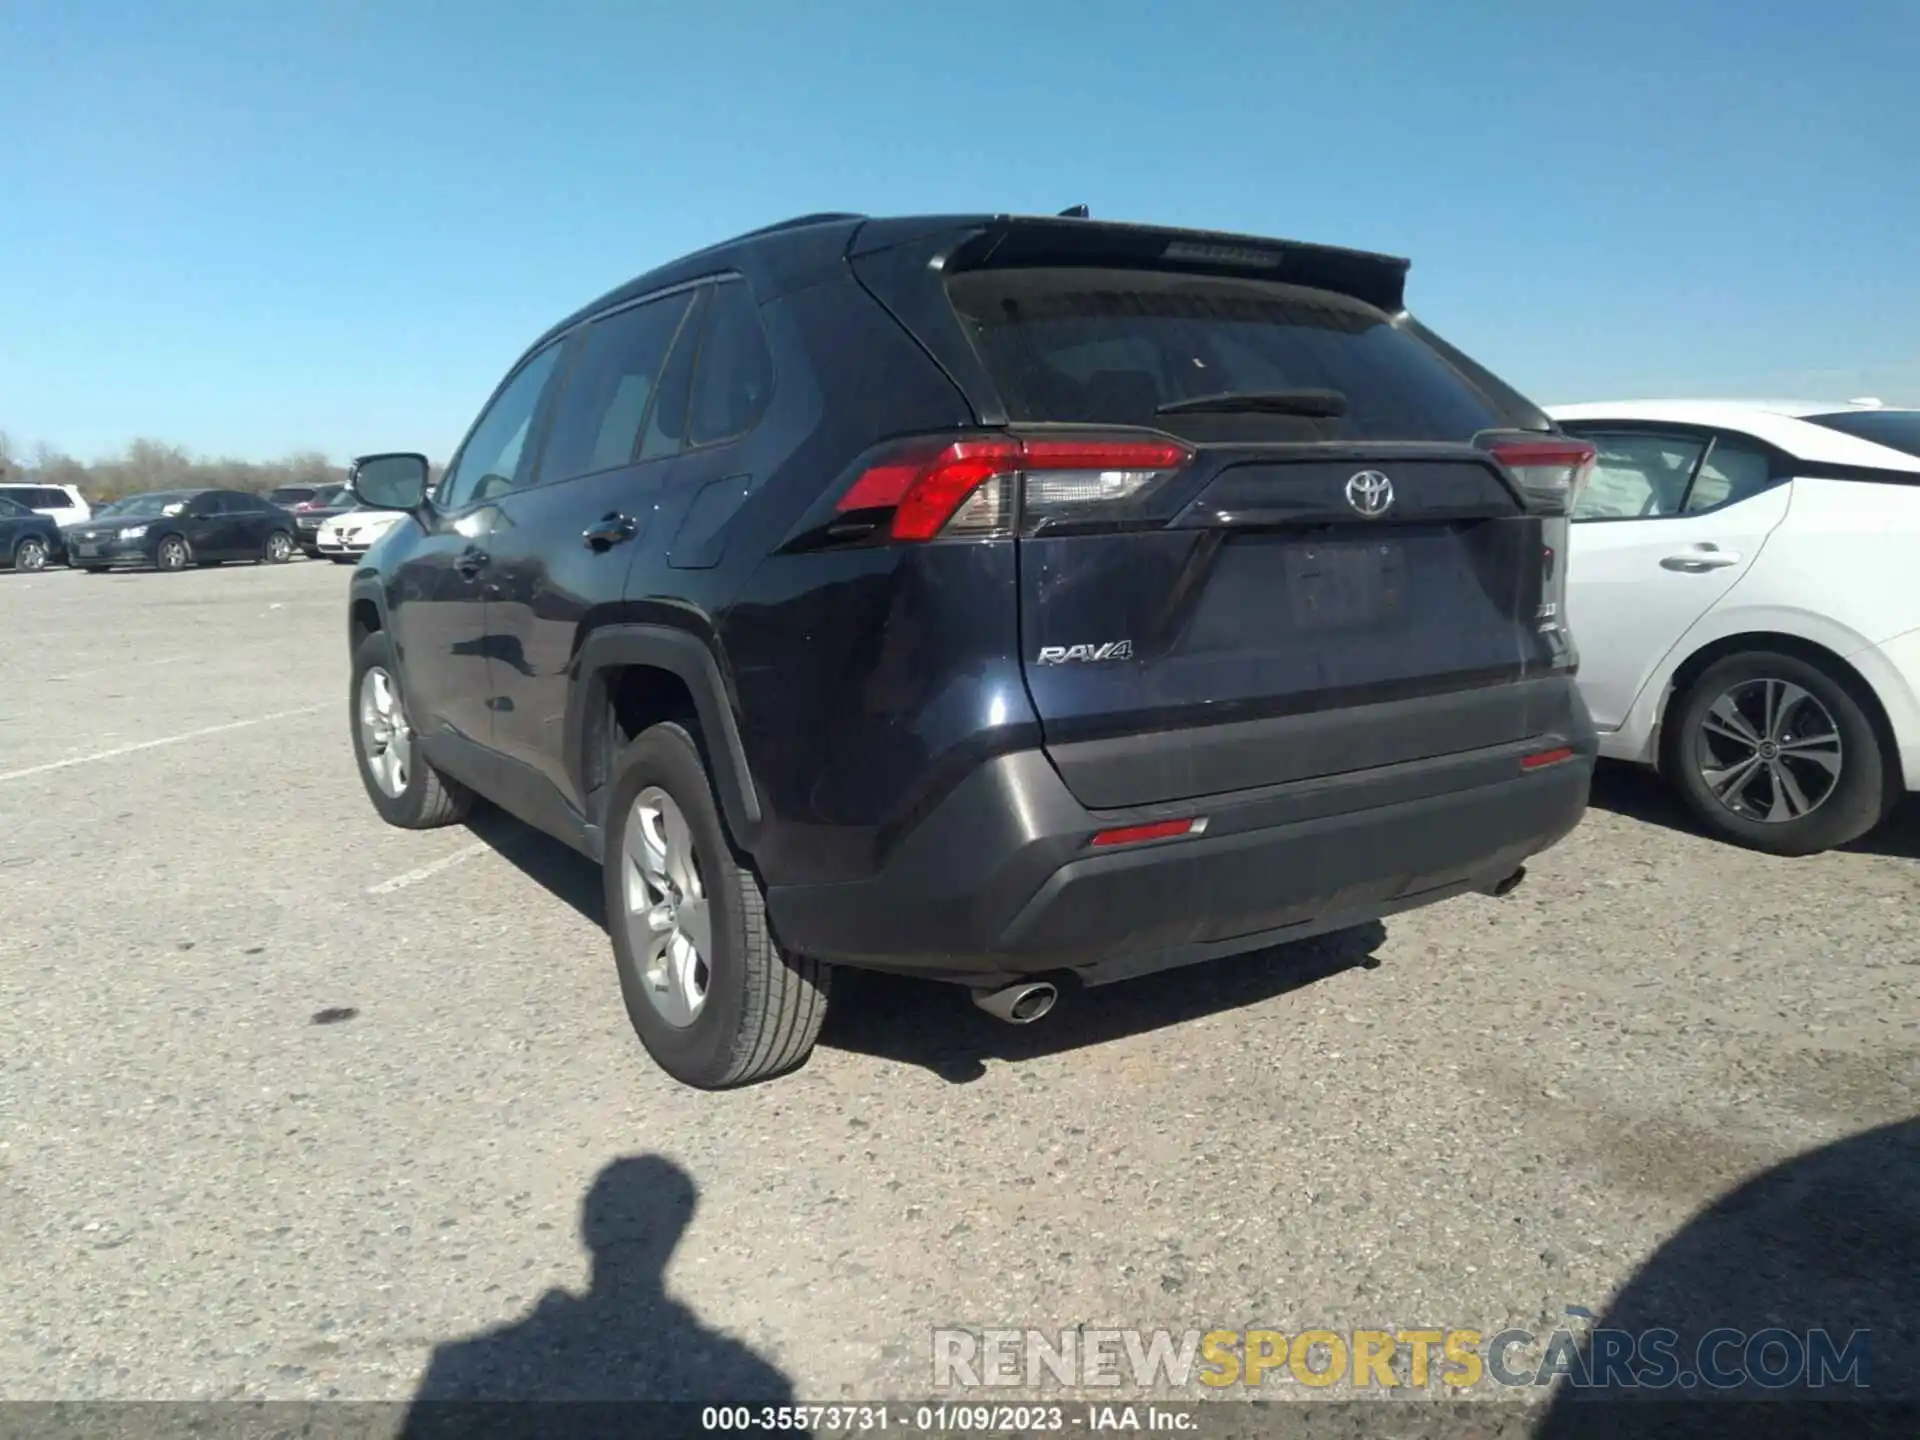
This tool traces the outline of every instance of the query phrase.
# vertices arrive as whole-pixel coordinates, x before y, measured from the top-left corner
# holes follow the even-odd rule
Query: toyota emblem
[[[1360,515],[1367,518],[1377,518],[1385,514],[1394,503],[1394,491],[1392,482],[1386,474],[1375,470],[1366,470],[1353,474],[1345,484],[1345,493],[1348,503]]]

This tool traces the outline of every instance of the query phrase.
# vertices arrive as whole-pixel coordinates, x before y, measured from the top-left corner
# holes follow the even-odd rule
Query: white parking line
[[[126,755],[315,712],[330,707],[335,702],[322,702],[314,704],[165,737],[144,741],[91,754],[59,760],[0,774],[0,784],[65,769],[121,757]]]
[[[163,656],[140,660],[123,661],[110,665],[43,677],[49,683],[70,681],[93,676],[113,673],[132,668],[178,664],[190,661],[197,657],[182,654]]]
[[[491,847],[486,842],[476,842],[457,851],[404,873],[368,887],[367,893],[373,895],[392,893],[433,876],[488,851]]]

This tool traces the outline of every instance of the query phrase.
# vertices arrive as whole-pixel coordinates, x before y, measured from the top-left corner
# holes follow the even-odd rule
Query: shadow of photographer
[[[775,1405],[792,1402],[792,1384],[782,1372],[745,1345],[705,1326],[664,1288],[664,1268],[695,1214],[697,1189],[685,1170],[660,1156],[648,1155],[616,1159],[601,1172],[582,1203],[581,1234],[593,1260],[587,1292],[549,1291],[523,1319],[436,1347],[400,1433],[412,1440],[494,1433],[578,1433],[589,1416],[608,1422],[624,1414],[624,1434],[664,1434],[676,1418],[674,1412],[614,1410],[634,1402],[693,1401]]]

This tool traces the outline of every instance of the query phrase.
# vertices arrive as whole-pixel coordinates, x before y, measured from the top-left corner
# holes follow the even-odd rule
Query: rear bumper
[[[1092,811],[1076,802],[1043,752],[1001,755],[973,773],[899,843],[877,876],[843,884],[772,887],[769,913],[782,944],[828,961],[982,984],[1068,970],[1094,984],[1313,935],[1491,886],[1574,829],[1585,811],[1596,745],[1582,706],[1568,731],[1439,758],[1123,811]],[[1104,851],[1089,847],[1093,834],[1119,825],[1204,815],[1204,833]],[[1570,747],[1571,759],[1523,772],[1524,755]]]

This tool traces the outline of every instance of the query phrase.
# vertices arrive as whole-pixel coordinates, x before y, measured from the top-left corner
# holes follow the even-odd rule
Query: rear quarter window
[[[743,282],[721,283],[715,290],[697,360],[688,436],[690,445],[714,444],[745,433],[760,419],[770,399],[773,382],[773,364],[753,296]]]
[[[1427,345],[1369,305],[1329,291],[1261,281],[1130,271],[1065,269],[963,271],[948,282],[948,295],[1016,421],[1167,426],[1159,405],[1224,392],[1333,389],[1348,401],[1343,419],[1315,421],[1317,439],[1463,441],[1507,423],[1493,405]],[[1300,421],[1282,422],[1298,434]]]
[[[1885,446],[1911,456],[1920,457],[1920,411],[1863,410],[1807,417],[1810,422],[1869,442]]]

